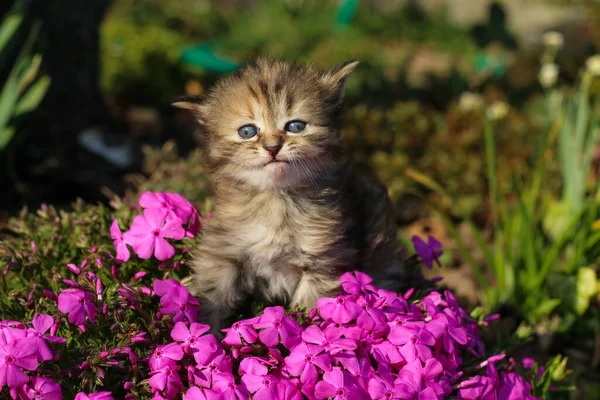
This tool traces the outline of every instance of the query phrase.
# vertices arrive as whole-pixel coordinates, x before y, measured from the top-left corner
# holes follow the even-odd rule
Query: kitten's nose
[[[281,143],[276,145],[272,145],[264,146],[264,147],[274,159],[276,156],[279,152],[282,147]]]

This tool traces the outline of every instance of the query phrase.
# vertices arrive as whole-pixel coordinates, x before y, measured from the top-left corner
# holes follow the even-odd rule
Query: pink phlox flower
[[[83,392],[79,392],[75,397],[75,400],[114,400],[111,394],[111,392],[107,391],[101,391],[103,392],[98,392],[87,394]]]
[[[486,376],[478,375],[470,379],[462,382],[458,385],[458,398],[462,400],[497,400],[495,384],[494,380]]]
[[[445,350],[450,353],[455,352],[456,344],[463,345],[467,344],[467,332],[464,327],[461,326],[459,321],[452,310],[447,308],[444,312],[437,315],[432,321],[428,322],[426,326],[428,331],[432,333],[436,340],[442,339]]]
[[[259,337],[262,343],[270,347],[278,345],[280,338],[283,345],[289,349],[301,341],[300,336],[302,329],[299,323],[287,315],[285,315],[285,309],[280,306],[275,307],[266,307],[259,320],[254,325],[257,329],[266,328],[259,332]]]
[[[443,371],[443,366],[436,360],[430,357],[423,366],[421,361],[417,359],[403,367],[398,374],[399,379],[411,381],[411,379],[419,380],[424,387],[431,388],[435,392],[436,396],[443,397],[444,391],[442,387],[436,382]]]
[[[383,302],[378,302],[379,306],[378,308],[385,314],[388,319],[399,314],[403,314],[407,312],[408,308],[408,304],[406,300],[402,297],[395,293],[384,289],[380,289],[376,292],[379,299],[383,299]]]
[[[282,379],[276,384],[275,389],[275,399],[288,400],[303,400],[304,398],[296,385],[292,382],[286,379]]]
[[[184,349],[188,349],[192,352],[197,363],[203,365],[209,360],[218,349],[218,344],[216,339],[212,334],[204,335],[210,328],[209,326],[195,322],[191,324],[189,328],[182,322],[177,322],[171,332],[171,337],[175,340],[180,342]]]
[[[387,327],[385,314],[378,308],[380,302],[382,305],[385,299],[378,298],[376,295],[368,294],[364,296],[360,296],[357,300],[357,303],[362,309],[360,314],[357,319],[356,324],[361,328],[367,330],[380,330]]]
[[[371,284],[372,280],[370,276],[359,271],[345,273],[341,276],[340,281],[342,287],[345,292],[352,295],[367,294],[378,290]]]
[[[154,392],[161,392],[162,396],[168,399],[173,399],[180,393],[183,388],[182,382],[175,365],[166,365],[160,369],[150,372],[150,378],[148,383]]]
[[[184,355],[183,351],[180,345],[176,343],[170,343],[170,344],[158,346],[155,350],[150,358],[149,363],[151,370],[158,370],[168,365],[174,366],[176,362],[182,359]]]
[[[342,338],[340,334],[329,329],[322,331],[317,325],[310,325],[302,333],[302,340],[307,343],[313,344],[323,348],[330,354],[334,354],[343,350],[355,350],[357,346],[355,341],[351,339]]]
[[[268,374],[262,375],[244,374],[241,378],[243,386],[252,394],[252,399],[263,400],[272,400],[279,399],[276,395],[276,388],[279,382],[279,381],[275,376]]]
[[[131,229],[123,234],[125,242],[131,246],[139,257],[143,259],[149,259],[153,254],[158,260],[162,261],[170,258],[175,255],[175,248],[164,239],[169,238],[179,240],[185,236],[185,232],[179,219],[171,218],[167,218],[167,214],[163,211],[156,209],[146,209],[143,215],[139,215],[134,218]]]
[[[247,389],[241,385],[236,384],[234,380],[232,374],[230,380],[224,379],[215,379],[213,386],[214,391],[220,394],[220,400],[248,400],[250,395]]]
[[[205,365],[198,365],[194,375],[194,381],[196,385],[210,388],[218,381],[234,382],[234,378],[232,374],[232,367],[231,358],[221,349],[219,349],[211,360]]]
[[[254,328],[253,324],[257,323],[260,317],[256,317],[251,319],[245,320],[237,321],[229,328],[222,330],[227,333],[225,337],[222,341],[223,344],[230,346],[240,346],[243,344],[242,337],[246,343],[251,344],[255,343],[258,337],[258,334]]]
[[[324,371],[328,371],[331,370],[331,359],[329,355],[323,352],[325,351],[324,347],[305,343],[301,343],[293,348],[289,356],[285,358],[285,364],[290,374],[294,376],[300,376],[300,381],[304,384],[315,384],[318,378],[318,374],[317,367]]]
[[[370,358],[359,358],[352,352],[341,352],[334,357],[354,378],[357,385],[364,393],[368,393],[368,381],[375,375],[375,371],[372,366]]]
[[[372,345],[371,350],[371,354],[375,360],[379,363],[380,366],[387,366],[385,365],[393,366],[397,368],[406,363],[405,359],[400,352],[398,346],[395,345],[389,342],[389,340],[385,340],[381,343]]]
[[[66,343],[67,339],[54,336],[46,335],[45,334],[52,326],[55,322],[51,316],[44,314],[37,314],[32,320],[32,324],[33,328],[29,328],[27,332],[29,337],[31,337],[31,343],[36,347],[36,355],[40,361],[52,360],[53,355],[50,349],[46,343],[46,340],[57,343]]]
[[[36,349],[32,344],[30,338],[17,339],[10,343],[0,346],[0,388],[7,384],[9,388],[21,389],[24,385],[29,382],[29,377],[24,373],[22,369],[32,371],[37,369],[38,365],[38,360],[34,353]]]
[[[337,367],[324,373],[323,380],[318,382],[315,388],[315,397],[320,400],[328,398],[332,398],[336,400],[361,400],[363,397],[352,375],[345,371]]]
[[[515,373],[509,373],[507,374],[503,373],[501,383],[498,392],[498,400],[533,400],[536,398],[530,394],[532,389],[531,385],[524,380],[523,377]]]
[[[339,295],[335,298],[322,298],[317,301],[317,307],[319,308],[320,314],[324,319],[330,319],[338,323],[347,323],[357,318],[360,314],[362,310],[361,306],[356,303],[350,296]]]
[[[10,343],[17,339],[25,338],[27,335],[25,328],[25,325],[18,321],[2,320],[4,321],[0,321],[0,345]]]
[[[424,242],[421,238],[417,236],[413,236],[411,239],[415,248],[415,250],[424,263],[430,270],[433,266],[433,262],[435,262],[441,267],[440,263],[439,258],[443,253],[441,249],[441,243],[431,236],[428,236],[428,243]]]
[[[79,326],[85,324],[86,320],[86,314],[90,323],[94,323],[96,315],[96,309],[93,295],[78,289],[66,289],[58,296],[58,307],[61,312],[68,315],[68,321],[73,324]]]
[[[436,292],[431,292],[421,301],[427,312],[431,317],[435,317],[441,312],[438,306],[445,306],[446,304],[441,297],[440,293]]]
[[[62,400],[62,391],[60,385],[51,380],[47,378],[35,376],[31,378],[31,385],[25,387],[22,393],[22,398],[30,400]]]
[[[130,256],[130,252],[125,241],[124,236],[120,229],[117,219],[114,220],[110,228],[110,234],[113,241],[116,251],[116,259],[118,263],[123,263],[129,260]]]
[[[444,290],[444,297],[446,300],[447,305],[457,314],[459,318],[463,319],[464,318],[471,319],[468,313],[460,306],[458,302],[454,296],[450,291],[446,290],[445,292]]]
[[[327,320],[317,325],[324,331],[328,331],[329,334],[347,338],[349,339],[356,340],[363,335],[364,329],[359,326],[355,323],[350,323],[342,324]]]
[[[414,375],[406,375],[406,376],[397,378],[394,383],[395,387],[395,392],[400,399],[413,400],[411,399],[422,400],[436,400],[444,398],[437,395],[434,389],[423,384],[419,377]]]
[[[400,393],[405,393],[398,390],[396,386],[391,382],[378,376],[373,376],[368,383],[368,392],[371,399],[374,400],[403,399],[403,397],[400,397]]]
[[[189,225],[185,235],[192,238],[200,231],[200,215],[195,207],[181,195],[175,193],[145,192],[140,197],[140,205],[146,209],[156,209],[167,213],[169,217],[178,219],[182,225]]]
[[[172,321],[176,322],[183,321],[185,317],[190,322],[196,321],[198,313],[199,313],[200,305],[199,301],[189,293],[187,287],[183,286],[178,286],[170,289],[169,293],[161,298],[160,302],[162,307],[160,311],[165,314],[175,314]]]
[[[222,394],[212,390],[204,388],[202,389],[196,386],[191,386],[188,390],[183,396],[183,400],[219,400],[222,398]]]
[[[389,335],[389,341],[394,344],[400,346],[400,352],[407,362],[413,362],[416,358],[420,358],[423,362],[432,357],[432,349],[428,346],[433,346],[435,343],[435,338],[429,331],[421,327],[416,323],[412,323],[396,327],[392,329]]]

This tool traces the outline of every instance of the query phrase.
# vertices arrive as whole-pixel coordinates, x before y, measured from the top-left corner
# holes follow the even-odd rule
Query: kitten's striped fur
[[[327,72],[278,60],[260,59],[221,81],[203,98],[185,98],[174,105],[195,111],[203,128],[202,143],[206,167],[213,186],[215,203],[211,218],[205,220],[201,243],[193,252],[192,264],[194,272],[192,290],[212,306],[211,323],[215,324],[225,314],[253,296],[276,302],[289,302],[294,306],[313,308],[319,297],[330,295],[338,288],[340,275],[346,271],[360,269],[374,276],[377,285],[391,289],[398,288],[401,269],[397,254],[396,228],[385,188],[357,175],[343,155],[339,129],[344,81],[358,62],[344,63]],[[252,139],[243,139],[237,134],[240,127],[251,123],[259,127],[260,133]],[[307,122],[304,132],[294,134],[284,131],[284,125],[292,119]],[[272,157],[264,148],[271,145],[283,146],[276,158],[289,162],[265,165]]]

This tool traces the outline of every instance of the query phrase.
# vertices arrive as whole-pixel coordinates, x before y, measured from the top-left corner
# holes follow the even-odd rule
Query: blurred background
[[[311,63],[324,69],[352,57],[362,62],[348,81],[346,118],[343,133],[348,153],[361,169],[386,184],[395,207],[400,240],[409,245],[411,235],[433,236],[444,244],[443,269],[433,271],[467,303],[480,304],[484,312],[500,311],[507,319],[494,333],[504,346],[514,335],[530,340],[526,351],[543,358],[559,353],[570,355],[567,373],[577,378],[580,398],[599,398],[600,326],[598,259],[600,252],[600,217],[598,200],[600,55],[600,3],[596,1],[540,0],[113,0],[7,1],[0,3],[0,228],[25,205],[36,210],[42,202],[66,209],[78,197],[87,202],[107,202],[116,195],[126,198],[147,189],[179,192],[210,210],[210,199],[195,143],[196,123],[189,113],[171,108],[171,101],[182,94],[201,94],[216,81],[258,55],[268,55]]]

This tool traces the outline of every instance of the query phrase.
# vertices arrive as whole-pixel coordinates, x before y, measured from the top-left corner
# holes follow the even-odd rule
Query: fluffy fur
[[[380,287],[397,288],[401,271],[397,250],[396,231],[389,201],[385,188],[358,175],[344,157],[339,130],[344,82],[358,62],[346,62],[327,72],[282,61],[261,59],[219,82],[206,97],[186,97],[174,104],[194,111],[204,130],[201,138],[205,164],[213,186],[215,200],[211,218],[205,220],[201,243],[193,252],[191,261],[194,272],[192,291],[211,305],[210,322],[217,325],[221,318],[251,297],[258,297],[269,302],[287,302],[296,307],[313,308],[318,298],[337,291],[339,277],[345,271],[360,269],[372,275]],[[242,139],[237,130],[248,123],[259,127],[259,134],[251,139]],[[285,132],[285,123],[294,120],[306,121],[306,128],[300,133]],[[282,146],[274,163],[267,146]]]

